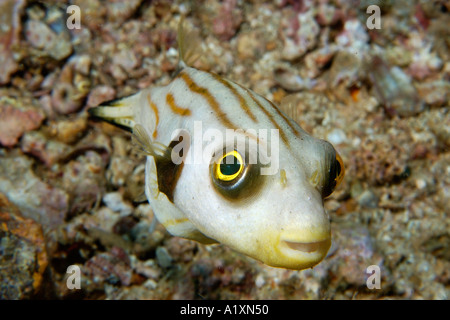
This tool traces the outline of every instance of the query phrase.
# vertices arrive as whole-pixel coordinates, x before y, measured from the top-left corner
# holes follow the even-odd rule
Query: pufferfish
[[[200,39],[194,31],[186,32],[181,21],[177,36],[180,59],[178,71],[168,85],[149,87],[127,97],[107,102],[89,110],[90,114],[131,131],[146,156],[145,177],[145,195],[157,219],[172,235],[194,240],[205,244],[220,243],[271,266],[299,270],[312,267],[324,259],[331,245],[330,221],[324,206],[324,199],[330,195],[344,177],[344,166],[341,158],[329,142],[312,137],[269,100],[249,89],[213,73],[191,67],[199,56]],[[275,133],[269,135],[264,130]]]

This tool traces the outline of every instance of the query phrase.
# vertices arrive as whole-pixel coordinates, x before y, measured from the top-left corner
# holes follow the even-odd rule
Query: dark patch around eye
[[[172,161],[160,160],[156,159],[157,174],[159,191],[165,194],[172,203],[173,199],[174,190],[176,186],[179,177],[180,177],[182,170],[184,166],[184,161],[179,165],[174,164]]]
[[[165,194],[173,204],[173,198],[176,185],[184,167],[184,161],[179,164],[176,164],[172,162],[171,158],[155,158],[156,164],[158,181],[158,185],[159,191]],[[183,137],[181,134],[178,138],[177,136],[178,142],[175,138],[169,145],[169,150],[172,150],[175,146],[183,141]],[[185,156],[184,149],[181,149],[179,156],[181,157]]]

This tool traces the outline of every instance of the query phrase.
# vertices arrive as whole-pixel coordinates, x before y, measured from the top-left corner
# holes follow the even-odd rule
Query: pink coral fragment
[[[18,140],[25,132],[39,128],[39,127],[44,119],[44,117],[41,113],[31,109],[27,110],[22,110],[6,104],[2,104],[4,105],[0,105],[0,144],[7,147],[11,147],[17,144]]]

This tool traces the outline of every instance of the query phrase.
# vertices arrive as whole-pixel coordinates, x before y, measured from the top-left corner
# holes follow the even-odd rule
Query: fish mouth
[[[300,270],[314,267],[316,265],[324,259],[331,245],[331,238],[329,234],[322,237],[308,239],[302,238],[304,239],[280,238],[277,247],[279,253],[274,260],[268,263],[270,265],[289,269]]]
[[[331,243],[330,238],[328,238],[323,240],[312,242],[299,242],[283,240],[282,241],[288,248],[297,251],[307,253],[311,253],[328,251],[330,244]]]
[[[324,259],[331,245],[331,237],[321,238],[320,240],[304,241],[299,241],[290,239],[282,240],[280,242],[280,249],[284,256],[286,261],[290,261],[293,269],[302,269],[311,268],[316,265]]]

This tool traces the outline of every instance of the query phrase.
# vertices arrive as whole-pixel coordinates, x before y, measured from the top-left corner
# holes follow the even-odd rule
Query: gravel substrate
[[[450,5],[448,1],[280,0],[124,1],[74,0],[69,3],[58,1],[5,0],[0,2],[0,293],[2,299],[350,299],[446,299],[450,298],[450,104],[450,31],[448,27]],[[91,120],[85,111],[105,101],[129,95],[149,86],[168,84],[178,64],[176,30],[183,15],[187,25],[200,31],[204,54],[194,66],[216,73],[256,91],[277,104],[289,95],[290,105],[284,110],[312,135],[331,141],[342,156],[347,171],[343,182],[325,204],[331,218],[333,244],[325,260],[311,270],[295,271],[269,267],[219,244],[207,246],[169,235],[160,224],[152,231],[153,212],[148,204],[134,202],[143,192],[144,159],[132,146],[130,135],[113,126]],[[377,5],[381,10],[381,29],[368,29],[368,5]],[[69,289],[67,267],[76,264],[81,270],[81,289]],[[67,6],[77,5],[81,13],[81,27],[69,30]],[[380,288],[368,288],[369,266],[380,267]]]

